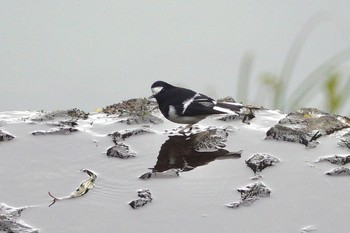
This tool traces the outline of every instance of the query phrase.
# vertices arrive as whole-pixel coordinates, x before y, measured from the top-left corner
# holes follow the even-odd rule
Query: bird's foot
[[[187,125],[187,126],[183,128],[179,131],[178,132],[178,133],[183,135],[186,136],[191,136],[192,134],[192,125]]]

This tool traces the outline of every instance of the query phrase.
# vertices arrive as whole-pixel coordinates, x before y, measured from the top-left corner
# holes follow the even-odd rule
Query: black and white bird
[[[207,116],[215,114],[235,114],[244,106],[239,103],[227,103],[222,102],[218,103],[211,98],[207,96],[188,89],[174,86],[163,81],[157,81],[151,85],[151,89],[153,94],[154,95],[150,96],[156,99],[160,110],[164,117],[173,122],[181,124],[187,124],[186,127],[179,131],[179,133],[184,133],[186,129],[191,129],[193,124],[195,124],[207,117]]]

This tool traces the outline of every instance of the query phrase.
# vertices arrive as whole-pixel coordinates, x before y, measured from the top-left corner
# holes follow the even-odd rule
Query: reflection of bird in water
[[[237,103],[218,103],[211,98],[207,96],[193,91],[185,88],[177,87],[162,81],[156,81],[151,87],[153,95],[150,97],[154,97],[157,100],[161,113],[169,120],[176,123],[183,124],[187,124],[187,126],[178,132],[184,134],[186,129],[191,129],[193,124],[195,124],[207,117],[207,116],[215,114],[234,114],[241,109],[244,105]]]
[[[234,152],[230,152],[224,149],[216,149],[214,152],[213,150],[206,152],[199,152],[194,149],[198,143],[203,137],[203,135],[209,133],[207,131],[196,134],[189,136],[191,137],[178,136],[169,136],[169,138],[161,147],[158,158],[157,157],[157,162],[153,169],[152,168],[153,172],[162,172],[173,168],[177,169],[181,169],[183,171],[188,171],[194,169],[195,167],[205,165],[217,159],[221,159],[240,158],[242,151]]]

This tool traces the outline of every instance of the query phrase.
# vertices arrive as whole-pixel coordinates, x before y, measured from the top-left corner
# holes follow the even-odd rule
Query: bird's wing
[[[207,96],[202,94],[196,93],[193,97],[187,100],[183,103],[183,115],[186,116],[203,115],[214,114],[223,113],[220,111],[218,111],[214,109],[216,102],[211,98]]]

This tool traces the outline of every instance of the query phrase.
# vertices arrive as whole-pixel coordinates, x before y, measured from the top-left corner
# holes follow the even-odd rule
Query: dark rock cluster
[[[325,161],[329,162],[333,164],[342,165],[344,165],[350,162],[350,154],[348,155],[335,155],[323,156],[319,158],[316,162],[320,162]]]
[[[282,140],[291,142],[295,142],[303,144],[308,147],[315,147],[317,144],[316,140],[323,135],[327,135],[331,134],[336,131],[346,128],[350,127],[350,119],[342,116],[330,114],[320,110],[313,108],[302,108],[288,114],[285,118],[281,120],[274,126],[267,131],[266,135],[266,139]]]
[[[239,188],[237,190],[241,195],[241,199],[237,202],[233,202],[225,205],[228,207],[231,208],[237,208],[241,206],[246,206],[250,205],[254,202],[262,197],[266,197],[270,196],[271,192],[271,191],[266,185],[261,182],[257,182],[246,186],[247,187]]]
[[[136,99],[131,99],[115,104],[108,106],[102,109],[102,112],[109,114],[115,114],[121,117],[125,117],[127,118],[120,121],[129,124],[140,124],[151,123],[155,124],[163,122],[161,118],[153,114],[154,110],[158,108],[157,103],[146,98],[134,98]]]
[[[276,158],[269,154],[265,153],[258,153],[253,155],[245,161],[248,167],[249,167],[253,170],[254,174],[258,174],[264,169],[267,167],[275,165],[275,164],[280,162],[281,161],[277,158]]]
[[[141,198],[129,202],[129,205],[134,209],[140,208],[141,207],[147,204],[152,202],[153,198],[151,197],[151,193],[149,189],[141,189],[137,191],[137,195]]]
[[[337,176],[350,175],[350,169],[346,167],[339,167],[335,168],[327,172],[326,171],[326,175],[333,176]]]
[[[198,152],[211,152],[216,151],[221,148],[223,148],[226,146],[225,143],[227,140],[227,138],[232,130],[233,132],[232,127],[226,127],[222,128],[209,128],[195,135],[192,135],[191,139],[193,143],[192,144],[193,149]]]
[[[118,158],[125,159],[131,158],[136,156],[136,152],[132,151],[129,146],[122,142],[117,142],[116,145],[113,146],[108,149],[106,154],[110,157],[114,157]]]
[[[346,147],[350,149],[350,132],[347,133],[340,137],[338,144],[341,146],[342,146]]]
[[[20,218],[22,213],[27,207],[23,207],[17,208],[9,206],[3,203],[0,203],[0,232],[13,233],[37,233],[40,231],[36,229],[35,229],[29,225],[23,222]]]
[[[82,119],[84,120],[88,118],[89,114],[90,113],[85,113],[85,112],[76,108],[72,108],[74,109],[64,110],[58,110],[50,112],[41,112],[34,116],[29,118],[28,120],[30,121],[37,122],[42,122],[53,121],[53,120],[61,118],[66,119],[66,123],[67,125],[67,121],[74,122],[76,122],[77,119]]]
[[[9,141],[15,138],[14,136],[0,129],[0,141]]]
[[[130,138],[129,137],[143,134],[154,133],[153,131],[147,128],[137,128],[135,129],[129,129],[125,130],[117,131],[109,135],[113,137],[113,142],[115,142],[116,143],[126,139],[126,138]]]
[[[136,152],[133,151],[130,147],[130,146],[123,142],[126,139],[132,136],[143,134],[153,133],[153,131],[147,128],[138,128],[134,129],[130,129],[118,131],[108,135],[113,137],[112,138],[112,142],[113,141],[115,145],[111,147],[107,150],[107,156],[111,157],[115,157],[123,159],[131,158],[136,156]]]
[[[48,130],[37,130],[32,132],[31,134],[36,136],[39,135],[67,135],[78,131],[78,129],[71,127],[67,127],[61,126],[63,127],[53,128],[52,128]]]
[[[157,171],[153,169],[152,170],[154,171],[148,172],[140,176],[139,179],[145,180],[154,177],[164,178],[169,177],[178,177],[181,170],[180,169],[170,168],[170,169],[163,171]]]

